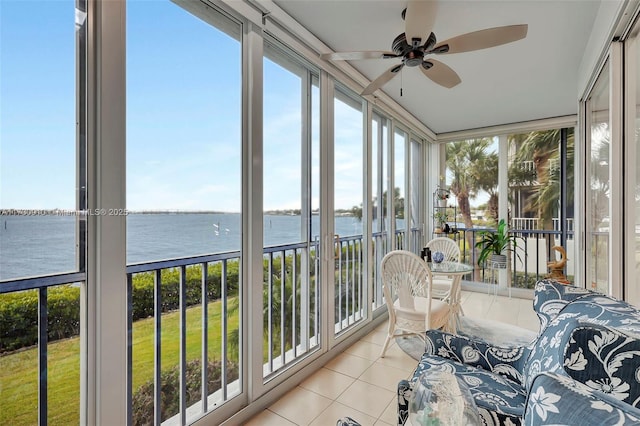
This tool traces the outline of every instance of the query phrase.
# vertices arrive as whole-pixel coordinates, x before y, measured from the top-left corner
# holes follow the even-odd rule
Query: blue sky
[[[127,209],[162,209],[239,211],[241,199],[241,68],[240,42],[168,1],[129,1],[127,7]],[[75,51],[74,2],[69,0],[49,1],[0,0],[0,121],[0,208],[75,208],[75,139]],[[300,79],[267,59],[264,63],[265,82],[264,111],[265,158],[264,209],[300,208]],[[342,123],[335,137],[342,148],[336,155],[337,185],[336,208],[348,208],[361,202],[361,147],[339,141],[362,141],[359,114],[338,101],[335,110]],[[313,205],[317,206],[318,187],[314,179]],[[316,162],[313,172],[317,178]]]
[[[73,69],[75,60],[74,9],[73,2],[63,1],[43,2],[0,0],[0,207],[30,208],[61,207],[73,208],[74,204],[75,184],[75,73]]]

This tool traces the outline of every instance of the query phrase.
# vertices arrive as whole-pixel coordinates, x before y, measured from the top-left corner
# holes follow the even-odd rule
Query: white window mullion
[[[638,140],[636,133],[637,126],[636,122],[639,112],[637,106],[640,99],[637,94],[638,80],[638,33],[637,28],[631,37],[625,41],[625,102],[624,155],[624,168],[629,179],[624,182],[623,196],[625,201],[624,212],[626,233],[623,250],[625,254],[623,283],[625,283],[624,294],[624,299],[635,305],[640,304],[640,279],[635,271],[639,264],[637,259],[638,249],[636,241],[638,234],[637,226],[638,222],[638,215],[636,197],[638,181]],[[636,22],[636,28],[640,25]]]
[[[396,228],[395,219],[394,199],[395,183],[394,169],[395,155],[395,136],[396,134],[395,129],[396,127],[395,120],[391,120],[389,127],[389,133],[387,159],[387,194],[386,205],[388,225],[388,243],[389,251],[398,249],[395,235]]]
[[[498,196],[498,217],[505,220],[509,224],[508,216],[509,202],[507,194],[509,193],[508,172],[508,136],[505,134],[498,136],[498,154],[499,158],[498,175],[498,184],[499,192],[502,196]],[[508,273],[509,269],[500,269],[498,272],[498,283],[500,288],[507,288],[509,276]]]
[[[372,299],[369,295],[373,294],[373,267],[372,263],[373,259],[371,246],[372,236],[372,207],[371,203],[372,175],[372,142],[372,129],[373,109],[370,103],[364,101],[363,108],[364,113],[363,118],[363,165],[364,181],[363,190],[362,219],[364,226],[363,232],[362,247],[363,252],[362,261],[364,262],[363,269],[363,290],[364,294],[361,297],[365,317],[371,320],[370,310],[371,306],[368,302]]]
[[[243,36],[243,82],[242,86],[243,96],[243,144],[242,167],[243,171],[242,220],[243,233],[242,242],[242,302],[246,309],[247,315],[243,315],[241,330],[241,344],[248,349],[240,351],[246,359],[242,359],[242,365],[247,367],[247,374],[242,374],[250,402],[256,399],[264,393],[263,376],[263,302],[262,298],[263,268],[263,118],[263,41],[261,28],[249,23]]]
[[[584,177],[588,176],[588,170],[586,164],[590,154],[587,148],[588,144],[588,133],[586,129],[590,129],[590,124],[588,120],[587,107],[586,102],[582,101],[579,104],[579,110],[578,125],[575,129],[574,141],[574,155],[575,161],[573,173],[576,178],[574,180],[574,207],[576,212],[588,212],[586,192],[586,181]],[[574,282],[583,287],[586,285],[588,276],[586,268],[586,235],[585,230],[587,214],[576,214],[574,218],[574,235],[575,253],[576,261]]]
[[[610,87],[610,100],[611,134],[609,159],[610,163],[609,172],[611,194],[609,199],[610,219],[609,270],[609,276],[611,280],[609,290],[612,296],[622,298],[623,294],[623,287],[624,244],[625,238],[624,231],[623,208],[624,196],[623,192],[624,170],[623,121],[623,42],[612,42],[611,46]]]
[[[334,285],[334,200],[334,127],[335,123],[334,110],[334,83],[325,71],[320,74],[320,206],[320,244],[321,248],[320,293],[320,302],[321,346],[323,352],[332,347],[335,339],[334,322],[334,314],[335,310],[334,301],[335,290]]]
[[[411,211],[412,207],[411,198],[412,195],[411,190],[411,177],[412,173],[411,166],[411,152],[412,148],[411,146],[412,136],[410,132],[407,132],[405,139],[405,147],[404,166],[405,170],[404,177],[405,182],[404,183],[405,190],[404,197],[404,212],[405,234],[405,250],[413,251],[413,241],[411,229]]]
[[[301,194],[301,234],[307,243],[307,249],[300,258],[300,278],[302,282],[300,288],[300,316],[300,339],[299,343],[302,351],[308,350],[309,334],[309,315],[310,311],[309,296],[310,281],[309,276],[309,251],[311,246],[312,214],[312,172],[313,168],[312,157],[312,74],[307,70],[301,77],[301,99],[302,111],[301,118],[302,122],[301,133],[301,157],[300,161],[301,173],[301,183],[300,188]]]

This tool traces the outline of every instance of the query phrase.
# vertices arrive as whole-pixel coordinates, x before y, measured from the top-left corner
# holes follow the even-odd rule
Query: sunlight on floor
[[[340,417],[350,416],[365,426],[396,425],[396,388],[399,380],[410,377],[417,362],[400,349],[395,342],[391,344],[384,358],[378,358],[386,336],[386,322],[356,343],[286,395],[245,424],[250,426],[291,425],[333,426]],[[531,300],[488,295],[483,293],[463,292],[462,297],[463,310],[467,316],[498,321],[528,329],[537,332],[539,323],[533,309]]]

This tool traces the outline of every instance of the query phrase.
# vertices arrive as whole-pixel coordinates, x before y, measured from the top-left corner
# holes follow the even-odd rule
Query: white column
[[[125,0],[115,0],[106,2],[89,2],[88,25],[88,88],[87,92],[88,118],[88,207],[93,214],[88,219],[89,236],[88,241],[87,283],[82,294],[86,296],[86,323],[82,329],[83,357],[81,380],[82,384],[82,420],[88,424],[103,425],[127,424],[127,315],[126,272],[126,215],[108,215],[109,211],[125,210],[126,206],[126,164],[125,21]]]

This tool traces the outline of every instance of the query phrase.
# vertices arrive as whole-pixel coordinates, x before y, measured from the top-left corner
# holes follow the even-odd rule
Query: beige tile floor
[[[396,389],[398,381],[404,378],[409,378],[417,362],[401,350],[395,342],[391,344],[384,359],[379,356],[386,334],[386,322],[354,344],[301,384],[245,424],[251,426],[281,426],[294,425],[333,426],[340,417],[350,416],[365,426],[396,425]],[[532,300],[504,297],[472,292],[463,292],[462,297],[463,310],[467,316],[499,321],[529,329],[537,333],[539,322],[532,308]]]

